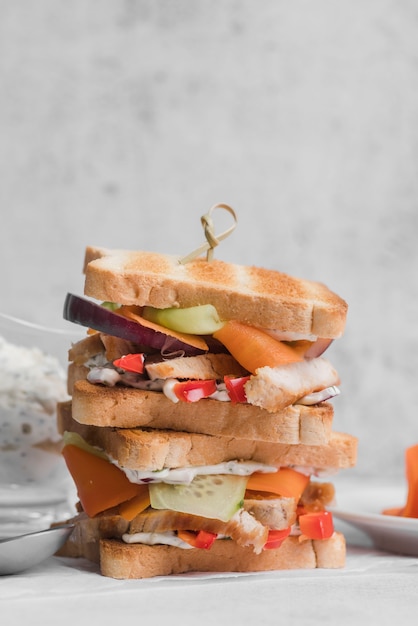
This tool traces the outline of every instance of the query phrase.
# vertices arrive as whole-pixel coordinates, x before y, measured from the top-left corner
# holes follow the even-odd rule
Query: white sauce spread
[[[178,547],[184,549],[190,549],[193,547],[176,535],[174,531],[168,531],[163,533],[152,533],[142,532],[130,534],[126,533],[122,535],[122,540],[126,543],[139,543],[149,545],[163,544]]]
[[[138,484],[144,483],[159,482],[174,484],[190,484],[197,475],[205,475],[224,474],[244,476],[248,476],[255,472],[272,473],[278,471],[277,467],[251,461],[236,461],[234,460],[212,465],[187,467],[171,469],[167,468],[159,471],[135,470],[120,467],[115,461],[111,461],[119,467],[126,475],[130,482]]]

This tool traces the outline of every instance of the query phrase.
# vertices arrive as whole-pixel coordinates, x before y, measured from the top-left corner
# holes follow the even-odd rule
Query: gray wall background
[[[215,252],[219,258],[240,263],[262,265],[326,283],[350,303],[347,331],[328,354],[342,376],[342,395],[335,402],[335,429],[350,432],[360,438],[358,474],[402,476],[404,447],[417,442],[418,310],[417,253],[418,201],[418,1],[383,0],[221,0],[0,0],[0,266],[1,310],[40,322],[61,325],[62,304],[66,291],[82,292],[81,268],[86,244],[186,254],[202,242],[200,218],[214,202],[228,202],[239,214],[237,231]]]

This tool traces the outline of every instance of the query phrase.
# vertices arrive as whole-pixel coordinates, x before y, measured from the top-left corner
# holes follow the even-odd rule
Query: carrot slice
[[[264,366],[274,367],[304,360],[303,356],[299,351],[284,343],[275,339],[260,329],[244,324],[235,320],[230,320],[224,324],[224,326],[213,334],[214,338],[221,342],[238,362],[246,369],[254,375],[256,370]]]
[[[285,497],[290,497],[295,498],[298,502],[310,479],[310,477],[290,468],[282,468],[274,473],[267,473],[257,472],[249,476],[247,484],[247,490],[267,492],[276,494]]]
[[[135,517],[143,511],[150,506],[150,499],[148,485],[144,484],[138,486],[142,488],[137,495],[119,505],[119,512],[122,517],[128,521],[132,521]]]
[[[383,509],[382,514],[392,516],[402,516],[405,509],[405,507],[395,507],[391,508]]]
[[[382,510],[382,514],[414,518],[418,518],[418,444],[417,444],[406,449],[405,454],[405,471],[408,488],[406,503],[404,507],[393,507]]]
[[[64,446],[62,453],[69,471],[77,488],[77,493],[84,510],[89,517],[93,517],[98,513],[132,498],[139,493],[143,486],[129,482],[124,472],[110,462],[75,445],[69,444]]]
[[[415,445],[408,448],[405,453],[406,475],[408,486],[408,492],[406,504],[402,514],[405,517],[418,518],[418,445]]]

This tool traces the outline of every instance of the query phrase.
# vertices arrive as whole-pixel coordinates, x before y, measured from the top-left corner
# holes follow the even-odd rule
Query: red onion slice
[[[304,354],[305,358],[316,358],[322,355],[326,351],[333,341],[333,339],[325,338],[318,338],[308,349]]]
[[[68,293],[64,305],[63,317],[70,322],[130,341],[140,345],[159,350],[179,351],[185,355],[190,356],[206,353],[205,351],[173,337],[168,333],[160,332],[142,325],[138,322],[131,320],[87,299]]]

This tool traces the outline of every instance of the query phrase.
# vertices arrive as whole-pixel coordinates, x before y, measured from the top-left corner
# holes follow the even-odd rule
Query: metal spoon
[[[65,524],[51,528],[14,537],[8,537],[0,540],[0,575],[9,575],[21,572],[45,560],[56,552],[65,542],[70,535],[74,527],[72,524]]]

